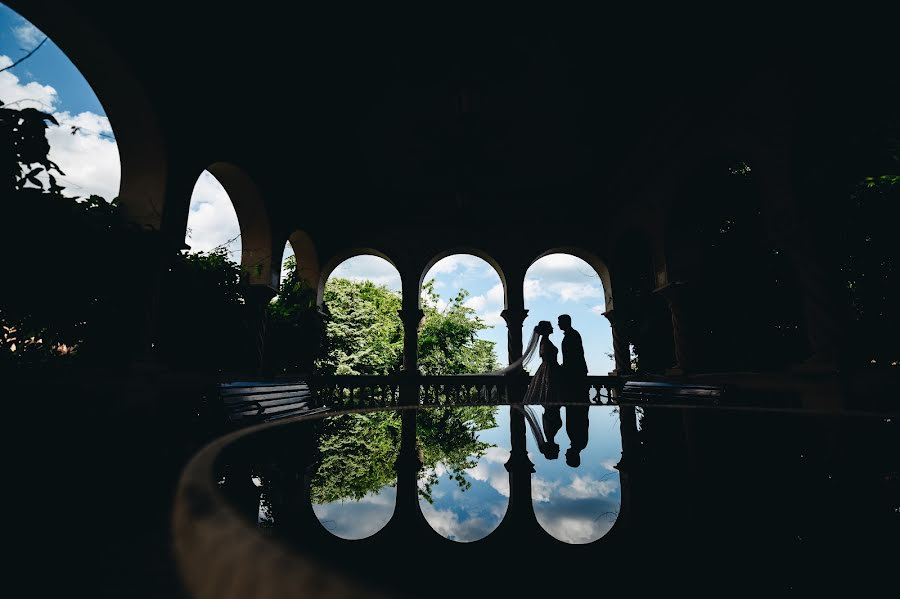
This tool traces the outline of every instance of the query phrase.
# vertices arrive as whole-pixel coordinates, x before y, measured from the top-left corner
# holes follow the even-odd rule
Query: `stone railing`
[[[508,376],[480,375],[407,376],[401,375],[374,376],[368,375],[327,375],[309,378],[309,383],[315,394],[319,404],[337,409],[424,405],[464,405],[514,403],[522,397],[531,379],[525,374]],[[593,392],[591,403],[605,405],[616,403],[615,399],[622,381],[616,376],[587,376],[586,383]]]

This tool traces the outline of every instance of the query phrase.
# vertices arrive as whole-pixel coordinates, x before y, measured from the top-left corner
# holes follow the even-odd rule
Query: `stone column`
[[[265,343],[267,323],[267,306],[278,292],[268,285],[252,284],[244,288],[247,314],[246,319],[248,331],[251,337],[253,345],[253,355],[254,366],[257,374],[261,374],[264,366]]]
[[[417,447],[416,430],[416,417],[417,411],[408,409],[401,412],[401,435],[400,450],[395,465],[397,476],[397,489],[394,515],[391,520],[391,527],[398,532],[402,538],[409,538],[410,528],[421,524],[421,513],[418,506],[418,475],[422,466],[422,461]]]
[[[524,532],[529,524],[535,522],[531,493],[531,475],[535,472],[534,465],[528,458],[526,444],[526,426],[524,413],[520,410],[510,407],[510,419],[511,451],[509,460],[504,465],[509,474],[510,490],[509,505],[507,515],[504,520],[511,520],[513,529],[520,529]]]
[[[693,298],[689,294],[690,289],[687,283],[676,281],[657,288],[654,292],[663,296],[668,303],[671,313],[676,365],[667,372],[671,374],[683,374],[688,371],[696,370],[699,364],[699,347],[694,313],[697,307],[691,304]]]
[[[615,371],[609,374],[621,376],[632,374],[630,352],[630,343],[625,333],[623,323],[617,322],[615,310],[608,310],[602,314],[610,321],[612,334],[614,358],[616,367]]]
[[[528,310],[523,308],[506,308],[501,313],[501,317],[506,321],[508,332],[508,355],[509,363],[512,363],[521,358],[523,350],[523,324],[528,314]]]
[[[398,313],[404,326],[404,336],[403,359],[402,371],[407,375],[418,375],[418,366],[417,362],[418,356],[418,328],[425,313],[417,305],[413,307],[404,306]]]

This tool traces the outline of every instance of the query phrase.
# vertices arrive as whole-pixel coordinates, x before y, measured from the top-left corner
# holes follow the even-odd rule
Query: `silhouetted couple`
[[[586,378],[588,372],[581,336],[572,326],[571,317],[565,313],[558,318],[558,326],[565,332],[562,344],[563,361],[561,365],[557,362],[558,349],[548,338],[554,332],[550,321],[541,321],[535,328],[535,335],[539,337],[539,352],[542,362],[532,379],[522,403],[536,403],[544,405],[543,426],[546,441],[540,449],[547,459],[557,459],[560,449],[554,438],[562,426],[560,402],[566,404],[566,431],[572,445],[566,452],[566,464],[575,467],[580,464],[580,453],[588,442],[588,432],[589,389]]]

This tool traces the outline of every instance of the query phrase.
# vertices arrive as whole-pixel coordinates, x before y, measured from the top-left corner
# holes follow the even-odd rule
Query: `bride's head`
[[[550,321],[543,320],[536,325],[534,330],[537,334],[541,335],[548,336],[553,333],[553,328]]]

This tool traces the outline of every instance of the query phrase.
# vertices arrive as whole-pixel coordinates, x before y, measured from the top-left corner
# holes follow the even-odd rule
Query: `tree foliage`
[[[325,290],[325,353],[319,364],[322,371],[341,374],[389,374],[399,369],[402,359],[403,329],[398,314],[401,304],[400,294],[369,282],[333,278],[328,281]],[[398,454],[401,422],[399,413],[387,411],[363,415],[353,414],[327,419],[319,427],[321,459],[312,483],[313,501],[319,503],[350,499],[358,500],[366,495],[396,484],[395,460]],[[425,287],[424,317],[419,334],[419,361],[424,374],[456,374],[485,372],[497,367],[492,343],[476,339],[477,332],[487,327],[464,302],[469,293],[462,289],[442,310],[439,296],[430,281]],[[463,490],[471,486],[464,475],[490,445],[477,439],[477,431],[496,426],[494,407],[473,406],[469,407],[424,409],[417,414],[417,436],[426,475],[420,490],[421,496],[430,502],[433,485],[437,483],[436,469],[439,462]]]

